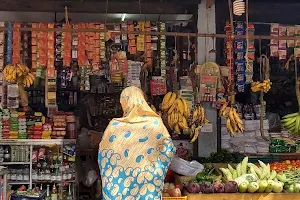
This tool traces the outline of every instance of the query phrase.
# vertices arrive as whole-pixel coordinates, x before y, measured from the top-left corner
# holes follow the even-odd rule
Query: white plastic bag
[[[190,162],[182,159],[176,156],[177,157],[174,157],[171,163],[171,167],[170,165],[171,170],[181,175],[195,177],[198,173],[203,171],[204,170],[204,166],[198,162],[196,161],[192,161]]]
[[[87,160],[83,163],[83,167],[85,170],[85,172],[84,177],[82,181],[83,185],[87,187],[91,187],[98,178],[98,176],[96,170],[95,171],[93,167],[93,163],[91,159],[92,158],[87,157]]]

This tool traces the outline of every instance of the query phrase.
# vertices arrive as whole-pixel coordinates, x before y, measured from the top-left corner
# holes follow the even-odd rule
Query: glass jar
[[[38,180],[38,174],[37,170],[33,170],[32,173],[32,178],[34,181]]]
[[[23,181],[23,175],[24,177],[23,169],[19,169],[18,171],[17,169],[17,181]]]
[[[24,169],[24,173],[23,178],[24,181],[29,181],[30,177],[30,173],[29,169]]]
[[[16,181],[17,179],[17,170],[16,169],[12,169],[11,172],[11,177],[10,177],[12,181]]]

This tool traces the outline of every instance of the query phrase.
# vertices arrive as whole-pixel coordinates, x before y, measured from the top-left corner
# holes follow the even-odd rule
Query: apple
[[[240,183],[240,185],[238,187],[240,193],[244,193],[247,192],[248,187],[248,183],[247,182],[244,182]]]
[[[273,188],[273,192],[276,193],[281,193],[283,190],[283,186],[284,184],[282,182],[278,181],[276,182],[275,183]]]
[[[259,182],[259,188],[257,192],[259,193],[263,193],[266,189],[268,185],[268,181],[264,180],[263,180]]]
[[[267,193],[269,193],[273,191],[273,186],[274,188],[275,182],[272,180],[268,180],[268,185],[265,191]]]
[[[259,184],[256,182],[251,182],[248,186],[247,192],[248,191],[250,193],[255,193],[259,188]]]

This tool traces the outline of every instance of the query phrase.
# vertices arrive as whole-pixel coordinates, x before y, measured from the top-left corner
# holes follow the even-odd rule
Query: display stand
[[[188,200],[200,200],[198,199],[205,200],[274,200],[293,199],[299,199],[299,197],[297,194],[285,193],[256,193],[252,194],[246,193],[245,194],[239,193],[230,194],[226,193],[227,194],[187,194],[188,198]]]
[[[76,144],[76,139],[13,139],[11,140],[0,140],[0,145],[17,146],[29,146],[30,150],[30,153],[29,162],[4,162],[0,163],[0,166],[4,166],[8,168],[8,170],[11,166],[22,165],[29,165],[29,181],[16,181],[12,182],[8,181],[7,184],[10,185],[28,185],[28,188],[33,188],[33,185],[43,184],[50,183],[56,183],[61,185],[62,187],[64,183],[72,183],[73,187],[72,189],[73,193],[73,198],[76,199],[76,193],[77,183],[76,178],[77,180],[77,176],[75,173],[75,179],[73,180],[63,180],[63,178],[60,179],[62,180],[33,180],[32,171],[33,173],[33,148],[37,146],[57,146],[58,149],[59,147],[59,156],[63,156],[64,155],[63,150],[64,145],[72,144]],[[63,191],[61,186],[59,190],[59,194],[62,198]],[[63,159],[59,164],[59,169],[63,166]],[[59,170],[60,175],[60,177],[63,177],[63,171]]]

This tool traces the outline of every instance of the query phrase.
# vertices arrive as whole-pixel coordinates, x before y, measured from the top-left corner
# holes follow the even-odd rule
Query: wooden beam
[[[93,13],[106,13],[106,2],[100,1],[96,2],[86,1],[69,1],[39,0],[19,1],[21,0],[1,0],[1,4],[0,11],[12,11],[35,12],[64,12],[64,6],[68,6],[70,12]],[[109,13],[122,13],[139,14],[141,9],[142,14],[181,14],[194,13],[197,7],[192,4],[186,4],[184,5],[176,3],[163,3],[143,2],[139,7],[138,1],[130,2],[126,1],[122,2],[109,1],[107,11]]]

